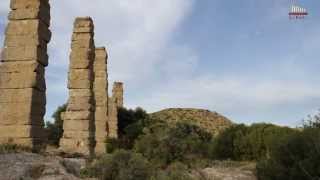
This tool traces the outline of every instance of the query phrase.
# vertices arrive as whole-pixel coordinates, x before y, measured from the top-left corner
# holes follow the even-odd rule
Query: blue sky
[[[50,64],[46,74],[48,90],[47,95],[48,99],[46,119],[50,119],[50,116],[56,107],[67,100],[67,81],[68,59],[73,20],[77,16],[92,16],[95,22],[96,34],[96,46],[107,46],[109,53],[109,70],[110,84],[116,80],[125,82],[125,106],[132,108],[140,106],[152,112],[171,107],[191,107],[207,109],[221,113],[236,122],[250,123],[263,121],[285,125],[295,126],[300,124],[302,118],[320,108],[320,74],[318,70],[320,66],[319,56],[320,28],[319,22],[320,14],[320,0],[299,0],[298,4],[308,9],[310,15],[303,20],[289,20],[288,15],[291,0],[244,0],[238,1],[228,0],[138,0],[134,2],[127,0],[111,0],[107,3],[103,0],[88,1],[84,0],[69,0],[67,1],[51,1],[52,9],[52,27],[53,37],[49,47]],[[5,27],[9,4],[9,0],[1,0],[0,5],[0,40],[3,41],[3,31]]]

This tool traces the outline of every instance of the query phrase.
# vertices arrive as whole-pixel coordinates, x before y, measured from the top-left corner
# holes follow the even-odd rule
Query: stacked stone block
[[[5,39],[3,51],[1,56],[0,71],[0,143],[12,143],[27,146],[37,150],[42,146],[44,138],[44,127],[43,117],[45,113],[46,97],[45,93],[46,89],[45,78],[45,68],[48,64],[47,45],[51,38],[51,33],[49,29],[50,23],[50,6],[48,0],[11,0],[10,5],[11,11],[8,17],[9,21],[5,33]]]
[[[113,90],[112,91],[114,100],[116,104],[116,107],[119,108],[123,107],[123,91],[124,93],[123,87],[123,83],[121,82],[115,82],[113,86]]]
[[[113,85],[112,93],[112,97],[109,98],[108,107],[108,137],[113,138],[117,138],[118,136],[118,109],[122,107],[123,107],[123,83],[119,82],[115,82]]]
[[[86,155],[90,155],[94,152],[95,140],[94,108],[94,102],[93,85],[94,79],[93,68],[93,64],[95,57],[94,34],[94,27],[92,19],[88,17],[76,18],[74,25],[74,29],[72,37],[70,60],[70,66],[68,80],[69,97],[68,102],[67,109],[63,116],[63,121],[64,133],[60,145],[65,152],[78,153]]]
[[[94,86],[95,106],[96,104],[95,111],[95,115],[96,135],[95,133],[96,143],[95,152],[98,154],[105,153],[105,142],[107,135],[107,122],[108,116],[107,118],[108,110],[108,85],[107,62],[107,53],[105,48],[96,48],[95,52],[94,73]]]

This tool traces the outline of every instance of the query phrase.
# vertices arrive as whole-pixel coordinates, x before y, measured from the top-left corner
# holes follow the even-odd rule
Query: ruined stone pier
[[[94,80],[94,86],[95,106],[96,104],[95,111],[95,118],[96,132],[95,136],[96,140],[96,145],[95,150],[97,154],[105,153],[105,141],[107,137],[107,130],[108,108],[108,84],[107,61],[107,53],[105,48],[96,48],[95,53],[94,72],[95,79]]]
[[[50,23],[50,6],[48,0],[11,0],[10,6],[11,10],[8,17],[9,21],[5,33],[5,37],[4,48],[2,54],[0,66],[0,143],[12,143],[27,146],[35,150],[39,150],[43,144],[44,134],[44,126],[43,117],[45,113],[46,97],[45,68],[48,64],[47,45],[51,37],[51,33],[49,29]]]
[[[95,58],[94,31],[94,27],[92,19],[88,17],[83,18],[77,18],[74,23],[74,28],[72,38],[70,61],[70,66],[68,78],[69,97],[66,111],[63,116],[63,121],[64,133],[60,144],[62,151],[74,153],[80,153],[88,156],[94,152],[95,142],[95,131],[94,116],[95,106],[93,88],[94,76],[93,69],[93,65]]]
[[[117,138],[118,136],[118,109],[123,107],[123,83],[119,82],[115,82],[113,85],[112,93],[112,97],[109,97],[108,110],[108,137],[113,138]]]

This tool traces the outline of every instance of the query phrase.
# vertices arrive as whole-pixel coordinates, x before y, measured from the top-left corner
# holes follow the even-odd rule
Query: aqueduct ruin
[[[37,151],[45,146],[46,139],[44,129],[44,122],[43,118],[45,114],[46,98],[45,68],[48,64],[47,45],[51,39],[50,22],[50,7],[49,0],[12,0],[10,5],[11,11],[8,16],[9,22],[6,28],[4,46],[0,66],[0,143],[10,143],[27,146]],[[71,153],[80,153],[86,155],[105,152],[105,142],[106,137],[117,138],[117,126],[118,122],[117,113],[118,108],[123,107],[123,84],[119,82],[114,83],[112,92],[112,96],[108,97],[108,83],[107,62],[108,56],[105,48],[96,48],[94,40],[94,25],[93,21],[89,16],[75,19],[71,45],[70,64],[68,78],[68,83],[69,95],[66,112],[62,114],[64,133],[60,143],[60,147],[63,151]]]

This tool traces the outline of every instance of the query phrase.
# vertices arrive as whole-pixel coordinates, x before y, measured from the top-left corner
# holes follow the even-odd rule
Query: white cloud
[[[69,51],[73,22],[77,16],[90,16],[94,19],[95,25],[95,36],[96,46],[106,46],[109,50],[109,72],[110,82],[117,80],[124,81],[128,90],[133,89],[140,91],[148,84],[159,80],[159,67],[168,71],[170,62],[180,59],[187,59],[190,55],[190,51],[182,50],[188,47],[170,43],[171,37],[173,33],[179,26],[192,9],[193,0],[163,0],[159,1],[139,0],[133,2],[129,0],[98,0],[93,1],[81,0],[69,0],[67,1],[51,1],[52,13],[52,24],[51,28],[53,33],[52,39],[49,45],[50,64],[47,70],[48,102],[49,112],[58,105],[57,99],[64,100],[67,95],[66,83]],[[9,0],[1,0],[0,13],[7,14]],[[190,68],[191,60],[185,63],[181,61],[174,66],[181,66],[181,74],[185,67]],[[2,16],[1,20],[6,19]]]
[[[51,1],[52,11],[52,26],[53,36],[49,46],[50,64],[47,69],[48,101],[48,118],[57,105],[63,104],[67,97],[67,75],[71,34],[74,19],[78,16],[91,16],[95,23],[95,38],[97,46],[107,46],[109,53],[109,72],[110,82],[116,80],[125,81],[126,104],[130,107],[141,106],[150,111],[154,111],[168,107],[196,107],[216,110],[230,115],[244,113],[251,111],[263,112],[273,108],[289,104],[301,103],[320,96],[319,86],[302,81],[273,80],[256,77],[245,77],[245,75],[222,77],[217,76],[213,73],[209,74],[203,73],[198,65],[200,60],[196,51],[188,44],[179,44],[173,41],[173,35],[192,11],[195,0],[160,0],[156,1],[144,0],[107,0],[95,0],[91,1],[85,0],[57,0]],[[9,0],[0,0],[0,22],[5,22],[6,14],[8,10]],[[291,71],[291,66],[286,70]]]

